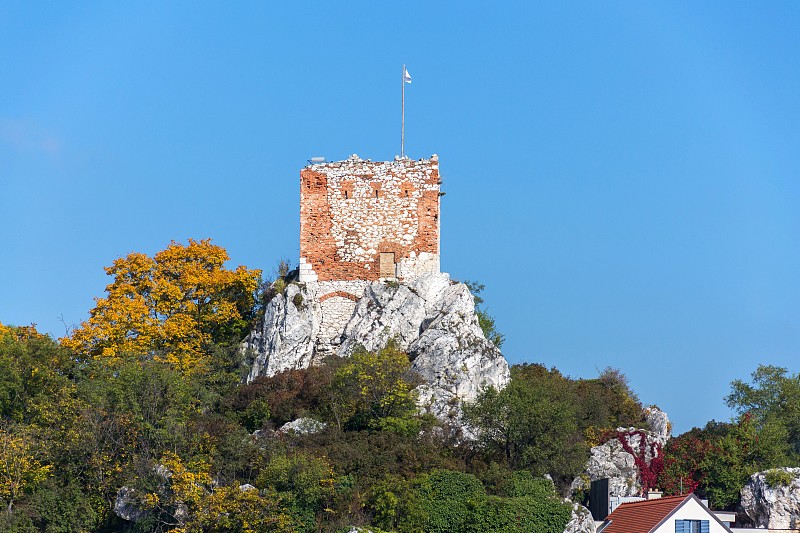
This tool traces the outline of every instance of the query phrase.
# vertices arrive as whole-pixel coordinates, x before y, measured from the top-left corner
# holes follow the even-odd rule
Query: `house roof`
[[[641,501],[624,503],[618,506],[606,519],[605,527],[602,527],[602,533],[650,533],[689,499],[696,498],[693,494],[689,494]]]

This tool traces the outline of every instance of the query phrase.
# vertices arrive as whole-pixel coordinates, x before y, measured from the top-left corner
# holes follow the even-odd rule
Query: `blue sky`
[[[443,179],[442,267],[455,278],[484,282],[485,298],[507,340],[503,350],[510,362],[539,362],[575,377],[593,377],[606,366],[621,368],[643,401],[667,410],[678,432],[731,416],[723,401],[732,379],[745,378],[762,362],[800,370],[800,104],[800,4],[787,2],[609,2],[388,3],[102,2],[0,2],[0,322],[35,324],[56,336],[83,320],[109,280],[102,268],[131,251],[154,253],[173,241],[210,237],[229,251],[233,263],[270,271],[281,257],[298,261],[299,171],[309,157],[390,159],[399,152],[400,74],[404,62],[415,80],[406,93],[406,151],[412,158],[439,154]]]

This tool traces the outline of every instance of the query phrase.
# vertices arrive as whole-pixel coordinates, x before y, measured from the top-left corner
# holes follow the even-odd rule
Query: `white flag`
[[[412,83],[412,79],[410,74],[407,69],[404,68],[404,75],[403,79],[405,83],[409,83],[410,84]]]

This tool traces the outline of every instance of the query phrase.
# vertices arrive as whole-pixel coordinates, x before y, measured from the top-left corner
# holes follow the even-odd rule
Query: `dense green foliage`
[[[479,430],[480,450],[489,457],[502,457],[512,469],[526,469],[537,475],[550,474],[560,489],[567,487],[586,462],[589,448],[603,431],[622,426],[640,426],[643,422],[642,407],[620,373],[610,370],[605,370],[597,380],[571,380],[554,369],[548,370],[542,365],[525,365],[512,367],[512,382],[501,392],[488,388],[475,404],[466,406],[465,415],[470,424]]]
[[[619,370],[605,369],[596,379],[572,379],[535,363],[513,366],[511,383],[503,390],[486,389],[475,402],[463,406],[464,421],[477,440],[465,440],[460,429],[447,426],[416,409],[419,377],[412,372],[409,357],[392,343],[376,353],[358,349],[349,359],[332,358],[307,370],[292,370],[244,384],[246,354],[239,351],[242,321],[291,282],[284,264],[276,281],[253,298],[249,286],[233,291],[252,300],[252,309],[243,309],[232,319],[236,326],[215,328],[193,349],[203,364],[179,365],[169,351],[177,339],[161,338],[156,346],[148,346],[141,336],[112,346],[113,358],[70,341],[59,344],[31,327],[0,326],[0,463],[0,531],[99,532],[124,531],[216,531],[339,532],[354,525],[399,532],[512,532],[561,533],[571,510],[560,498],[587,460],[590,448],[619,427],[644,427],[643,407]],[[670,494],[695,490],[717,507],[734,508],[743,482],[754,472],[795,463],[800,457],[800,378],[779,367],[758,367],[751,382],[734,381],[728,403],[740,413],[733,423],[713,423],[670,440],[657,483]],[[282,425],[306,417],[325,425],[323,430],[311,434],[277,431]],[[499,346],[503,340],[485,311],[478,311],[486,337]],[[767,480],[775,485],[791,482],[783,471],[771,470]],[[86,329],[88,346],[95,341]]]
[[[752,385],[736,379],[731,385],[733,392],[726,398],[727,404],[743,416],[748,415],[759,432],[764,431],[781,434],[785,448],[779,452],[795,458],[800,457],[800,374],[788,375],[787,369],[773,366],[760,365],[752,374]]]
[[[418,384],[407,355],[390,345],[376,353],[358,351],[349,359],[334,359],[306,370],[294,370],[243,385],[241,357],[236,350],[216,346],[204,372],[186,372],[149,355],[123,354],[119,358],[81,357],[30,328],[1,327],[0,334],[0,409],[4,439],[13,439],[20,475],[3,501],[2,529],[40,531],[338,531],[355,523],[391,531],[522,531],[561,532],[570,511],[556,496],[553,483],[539,476],[547,473],[566,481],[588,450],[582,431],[590,426],[606,427],[629,419],[626,387],[615,380],[572,380],[538,366],[515,367],[509,393],[488,393],[468,410],[478,414],[504,408],[498,398],[509,401],[519,417],[509,417],[510,445],[483,440],[478,447],[453,438],[453,431],[417,411],[414,387]],[[317,434],[275,434],[275,428],[300,417],[310,417],[328,425]],[[590,394],[610,394],[620,407],[599,413],[587,407]],[[113,512],[120,488],[128,488],[127,512],[137,520],[124,521]],[[490,418],[474,416],[475,427],[488,434]],[[520,416],[535,417],[525,425]],[[246,483],[255,489],[239,490]]]

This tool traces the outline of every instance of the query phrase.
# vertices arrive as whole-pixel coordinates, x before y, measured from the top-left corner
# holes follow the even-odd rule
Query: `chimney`
[[[660,491],[653,489],[650,490],[646,492],[646,499],[649,500],[659,499],[661,498],[663,493]]]

